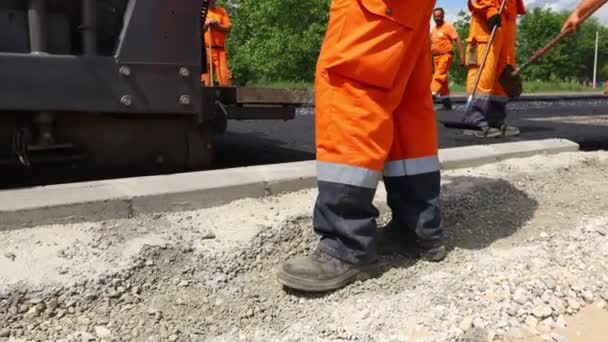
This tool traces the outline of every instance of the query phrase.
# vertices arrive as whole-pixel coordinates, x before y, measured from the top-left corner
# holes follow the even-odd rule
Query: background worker
[[[566,21],[563,26],[562,31],[563,32],[576,29],[578,25],[582,24],[583,20],[581,18],[587,13],[595,6],[603,2],[602,0],[582,0],[573,12]]]
[[[440,183],[436,119],[429,85],[431,80],[430,24],[428,20],[436,1],[403,0],[387,2],[383,0],[332,0],[329,21],[317,65],[315,84],[317,175],[319,192],[314,209],[313,229],[321,237],[316,249],[310,256],[298,256],[284,263],[278,273],[279,281],[285,286],[304,291],[328,291],[342,287],[358,279],[366,278],[376,271],[378,246],[387,243],[399,243],[404,250],[410,238],[417,239],[420,255],[425,260],[438,261],[446,257],[439,207]],[[376,220],[379,213],[372,203],[379,180],[383,174],[387,197],[392,213],[392,224],[378,231]]]
[[[506,107],[508,98],[498,79],[507,64],[515,67],[516,22],[517,16],[525,14],[525,8],[522,0],[506,0],[506,5],[502,14],[497,13],[503,0],[468,0],[468,7],[471,12],[470,32],[468,37],[467,62],[469,70],[467,76],[467,92],[472,93],[474,82],[493,28],[498,27],[494,41],[491,46],[484,70],[482,72],[476,95],[471,104],[471,112],[466,121],[479,127],[482,131],[465,131],[466,134],[471,134],[482,137],[517,136],[520,132],[518,128],[506,124]]]
[[[217,77],[220,86],[232,86],[232,74],[229,68],[228,61],[228,55],[225,47],[226,37],[231,30],[232,26],[228,13],[224,8],[216,6],[216,0],[209,0],[209,7],[206,20],[203,27],[205,32],[204,37],[205,50],[207,51],[207,61],[213,65],[214,76]],[[201,80],[206,86],[210,86],[212,82],[211,78],[210,69],[208,72],[201,75]]]
[[[451,110],[452,106],[449,94],[449,89],[448,74],[454,58],[453,49],[453,45],[456,44],[461,64],[464,65],[464,53],[461,41],[457,32],[452,25],[444,21],[445,13],[442,8],[436,8],[433,12],[433,18],[436,24],[431,33],[431,43],[434,65],[434,73],[431,85],[431,89],[434,99],[437,95],[445,110]]]

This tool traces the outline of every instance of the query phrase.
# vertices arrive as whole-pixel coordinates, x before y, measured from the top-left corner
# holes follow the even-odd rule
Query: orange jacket
[[[469,34],[467,42],[471,43],[480,42],[487,42],[491,31],[488,29],[487,20],[498,13],[502,0],[468,0],[468,7],[472,14]],[[527,13],[524,5],[523,0],[504,0],[507,1],[502,16],[503,26],[515,23],[516,17]]]
[[[215,19],[223,25],[231,26],[231,22],[229,16],[227,12],[224,8],[216,6],[208,9],[207,20],[211,19]],[[218,30],[214,30],[212,25],[211,27],[212,37],[211,43],[213,47],[224,47],[227,35],[227,33]],[[209,33],[207,29],[204,36],[205,46],[209,46]]]
[[[470,11],[474,14],[479,14],[483,15],[486,20],[493,16],[497,14],[501,5],[502,0],[468,0],[468,7]],[[503,12],[503,17],[507,19],[515,19],[517,15],[522,15],[526,13],[526,10],[524,5],[523,0],[506,0],[507,2],[505,8]]]

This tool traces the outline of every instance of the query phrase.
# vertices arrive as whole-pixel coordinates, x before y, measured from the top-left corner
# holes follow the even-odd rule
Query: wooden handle
[[[528,61],[523,64],[515,70],[511,75],[515,76],[519,75],[523,69],[524,69],[529,65],[535,62],[539,59],[554,47],[558,43],[564,38],[568,35],[574,31],[572,29],[560,33],[542,48],[538,50],[533,56],[528,59]],[[585,21],[589,17],[605,4],[608,0],[603,0],[595,5],[586,13],[581,17],[581,22]]]

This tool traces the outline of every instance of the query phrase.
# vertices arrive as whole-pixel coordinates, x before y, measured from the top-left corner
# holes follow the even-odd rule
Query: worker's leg
[[[440,99],[444,109],[451,110],[452,108],[452,104],[449,95],[450,95],[449,82],[449,71],[452,65],[453,61],[453,54],[448,54],[444,61],[445,65],[446,71],[445,81],[443,82],[441,90],[439,91]]]
[[[231,72],[229,68],[227,51],[224,49],[218,49],[218,70],[217,74],[220,86],[228,87],[232,86],[232,76]]]
[[[499,129],[503,136],[516,136],[520,134],[519,129],[506,123],[507,113],[507,108],[508,96],[497,78],[492,93],[490,108],[491,116],[490,114],[491,121],[488,122],[489,126]],[[516,27],[516,23],[514,20],[504,21],[502,29],[504,38],[497,65],[498,74],[502,73],[506,65],[516,66],[515,59]]]
[[[430,58],[428,50],[422,49],[408,82],[401,102],[394,113],[394,141],[384,171],[384,182],[387,192],[388,204],[392,211],[392,221],[389,227],[397,238],[417,237],[422,248],[423,256],[431,260],[440,260],[446,255],[442,242],[443,234],[439,207],[440,181],[436,119],[430,94],[424,88],[417,85],[427,83],[430,76]]]
[[[411,53],[421,49],[419,44],[414,44],[414,32],[381,15],[373,14],[363,7],[369,3],[347,0],[333,0],[328,28],[317,67],[315,88],[317,172],[319,193],[315,205],[313,223],[315,232],[320,236],[316,254],[306,257],[297,257],[286,262],[279,273],[279,278],[284,285],[303,290],[332,289],[344,286],[363,273],[362,269],[375,262],[377,255],[377,244],[378,236],[376,220],[379,213],[372,203],[381,172],[393,142],[393,112],[401,100],[407,79],[414,65]],[[420,19],[427,22],[427,30],[418,32],[421,36],[428,36],[428,17],[432,10],[433,3],[429,2],[415,9],[421,10]],[[429,88],[430,78],[424,83],[416,86],[426,89],[426,95],[430,98]],[[336,55],[344,58],[336,64]]]
[[[445,60],[444,55],[433,56],[434,70],[433,75],[431,83],[431,92],[434,94],[439,95],[443,89],[445,82],[447,78],[447,73],[448,71],[445,64]]]
[[[490,137],[500,136],[500,133],[495,129],[490,129],[490,122],[497,120],[492,116],[496,114],[491,109],[491,101],[493,97],[494,88],[501,70],[498,70],[499,64],[499,60],[503,43],[503,35],[500,29],[496,33],[494,41],[490,48],[486,63],[481,73],[480,79],[475,96],[470,103],[470,112],[465,121],[478,126],[484,130],[483,135]],[[469,70],[467,76],[467,92],[472,93],[474,84],[482,62],[487,43],[478,43],[474,46],[470,45],[467,49],[467,61],[474,60],[469,65]],[[470,54],[474,54],[473,59]]]

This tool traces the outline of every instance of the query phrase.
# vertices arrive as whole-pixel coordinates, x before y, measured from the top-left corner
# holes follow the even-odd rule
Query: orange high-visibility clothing
[[[220,86],[232,86],[232,74],[229,67],[228,60],[228,54],[225,48],[227,33],[218,30],[214,30],[211,25],[211,36],[208,29],[204,34],[204,41],[207,58],[207,69],[209,69],[211,62],[213,66],[214,76],[219,82]],[[231,27],[231,22],[227,11],[223,8],[217,6],[208,9],[207,20],[211,19],[215,19],[223,25]],[[211,74],[209,72],[201,74],[201,81],[207,86],[211,85]]]
[[[376,212],[372,202],[379,179],[383,175],[395,226],[402,230],[413,230],[420,239],[432,241],[442,238],[438,205],[440,184],[436,119],[429,85],[431,81],[430,16],[436,1],[398,0],[333,0],[330,9],[330,17],[317,65],[315,85],[317,176],[319,187],[313,222],[315,232],[322,236],[318,249],[335,257],[350,262],[374,258],[377,240]]]
[[[209,7],[207,15],[207,20],[214,19],[218,20],[220,24],[231,27],[232,25],[228,13],[224,8],[215,6],[217,7]],[[216,30],[214,32],[212,29],[211,44],[213,47],[217,47],[224,48],[226,40],[227,33]],[[208,30],[207,32],[206,30],[204,40],[207,47],[210,39]]]
[[[414,0],[390,1],[392,7],[387,7],[387,2],[382,0],[333,0],[329,24],[318,62],[316,80],[316,118],[317,158],[320,162],[341,164],[365,169],[367,174],[379,176],[387,160],[402,164],[408,169],[437,169],[437,141],[436,122],[431,94],[427,87],[430,82],[430,53],[428,40],[429,24],[427,14],[431,13],[434,1],[420,3]]]
[[[431,42],[434,65],[434,73],[431,85],[431,91],[441,96],[446,96],[450,93],[449,89],[448,74],[453,61],[453,43],[458,37],[458,33],[452,25],[446,22],[444,22],[440,27],[435,26],[431,33]]]
[[[437,55],[433,57],[434,65],[434,72],[431,87],[432,92],[441,96],[446,96],[450,94],[448,76],[449,70],[452,64],[454,57],[452,53],[448,54]]]
[[[228,64],[228,55],[226,49],[212,49],[212,52],[210,53],[209,49],[206,49],[207,53],[207,62],[212,61],[214,69],[214,76],[218,81],[220,86],[224,86],[228,87],[232,85],[232,74]],[[211,85],[210,73],[203,73],[201,76],[201,81],[207,86]]]
[[[451,24],[444,22],[440,27],[436,26],[432,29],[431,36],[432,52],[434,55],[438,55],[450,53],[453,53],[453,42],[458,38],[458,34],[455,28]]]
[[[508,0],[502,15],[502,23],[496,34],[477,88],[477,94],[499,101],[507,101],[506,94],[498,82],[498,77],[507,64],[515,66],[516,20],[518,15],[525,14],[525,8],[522,0]],[[468,0],[468,6],[472,14],[469,37],[467,39],[467,55],[466,60],[469,67],[467,78],[467,92],[472,92],[473,85],[491,33],[487,24],[487,19],[498,13],[502,0]]]

